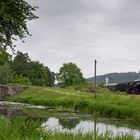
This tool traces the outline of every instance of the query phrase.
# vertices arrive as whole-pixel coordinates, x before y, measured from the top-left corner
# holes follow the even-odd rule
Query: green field
[[[98,89],[98,94],[96,100],[93,93],[76,91],[71,89],[50,88],[42,87],[31,87],[25,91],[17,96],[14,96],[7,99],[7,100],[12,101],[26,103],[37,105],[43,105],[53,107],[59,109],[73,111],[78,111],[80,112],[93,114],[110,117],[120,118],[127,119],[131,119],[135,121],[140,124],[140,96],[131,96],[124,93],[117,92],[113,93],[104,89]]]

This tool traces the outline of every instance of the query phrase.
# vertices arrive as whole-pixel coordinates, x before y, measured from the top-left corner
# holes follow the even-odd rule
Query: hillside
[[[128,72],[126,73],[111,73],[103,75],[97,76],[97,81],[98,83],[103,82],[105,82],[105,79],[108,78],[109,78],[109,83],[123,83],[131,81],[138,79],[140,79],[140,71],[139,73],[133,72]],[[87,81],[89,82],[93,82],[94,81],[94,77],[90,77],[92,78],[88,78]]]

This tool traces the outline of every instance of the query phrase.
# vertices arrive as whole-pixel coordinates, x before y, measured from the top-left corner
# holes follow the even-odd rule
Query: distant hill
[[[140,79],[140,71],[139,73],[133,72],[129,72],[125,73],[111,73],[103,75],[97,76],[97,81],[98,83],[103,82],[105,82],[105,79],[108,78],[109,78],[109,83],[123,83],[135,80]],[[94,82],[94,77],[90,77],[92,78],[88,78],[87,81],[90,82]]]

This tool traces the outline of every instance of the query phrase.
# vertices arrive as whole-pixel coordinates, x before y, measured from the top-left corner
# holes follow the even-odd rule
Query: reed
[[[80,132],[76,134],[70,133],[64,133],[57,131],[53,132],[48,130],[46,131],[43,130],[43,128],[41,128],[41,121],[39,120],[35,120],[23,117],[14,117],[9,119],[3,116],[0,116],[0,140],[64,140],[62,139],[69,140],[95,140],[95,134],[93,133],[81,134]],[[96,140],[133,140],[134,138],[133,136],[128,134],[124,135],[120,135],[114,136],[111,134],[107,132],[104,134],[96,134]]]

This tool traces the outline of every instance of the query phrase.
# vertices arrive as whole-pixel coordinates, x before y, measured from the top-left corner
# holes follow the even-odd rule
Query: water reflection
[[[59,120],[58,118],[59,125],[60,125],[64,128],[62,129],[66,129],[70,130],[75,128],[78,123],[79,125],[80,121],[79,119],[74,119],[72,120],[68,118],[69,119],[60,118]]]
[[[96,126],[97,123],[96,118],[95,116],[94,127],[94,139],[96,140],[97,128],[97,124]]]
[[[140,131],[137,129],[133,129],[126,127],[119,127],[115,125],[115,121],[111,124],[109,124],[105,121],[101,119],[94,117],[93,116],[70,113],[59,113],[55,114],[52,110],[51,113],[45,109],[43,113],[46,116],[42,116],[40,112],[41,111],[39,111],[35,109],[31,114],[32,109],[30,108],[28,111],[23,107],[7,105],[3,104],[5,105],[0,105],[0,115],[4,115],[9,117],[16,116],[24,116],[28,118],[29,120],[36,119],[40,119],[40,122],[42,127],[46,132],[47,130],[54,131],[69,132],[76,133],[80,132],[84,134],[89,133],[94,133],[94,139],[96,139],[96,132],[100,133],[98,134],[103,134],[107,132],[109,132],[113,134],[111,135],[126,134],[133,134],[135,137],[140,138]],[[120,121],[119,124],[121,124]],[[45,121],[44,119],[45,117]]]
[[[96,140],[96,133],[98,130],[98,134],[105,134],[107,132],[113,135],[131,134],[138,138],[140,138],[140,131],[138,130],[132,129],[125,127],[116,127],[115,125],[111,125],[94,121],[84,120],[82,120],[78,122],[77,119],[75,122],[74,119],[71,119],[71,122],[70,120],[66,122],[67,121],[60,121],[59,118],[50,118],[45,122],[43,122],[41,126],[42,126],[45,131],[49,130],[52,131],[69,132],[73,133],[77,133],[79,132],[84,134],[89,133],[94,133],[95,138]]]

